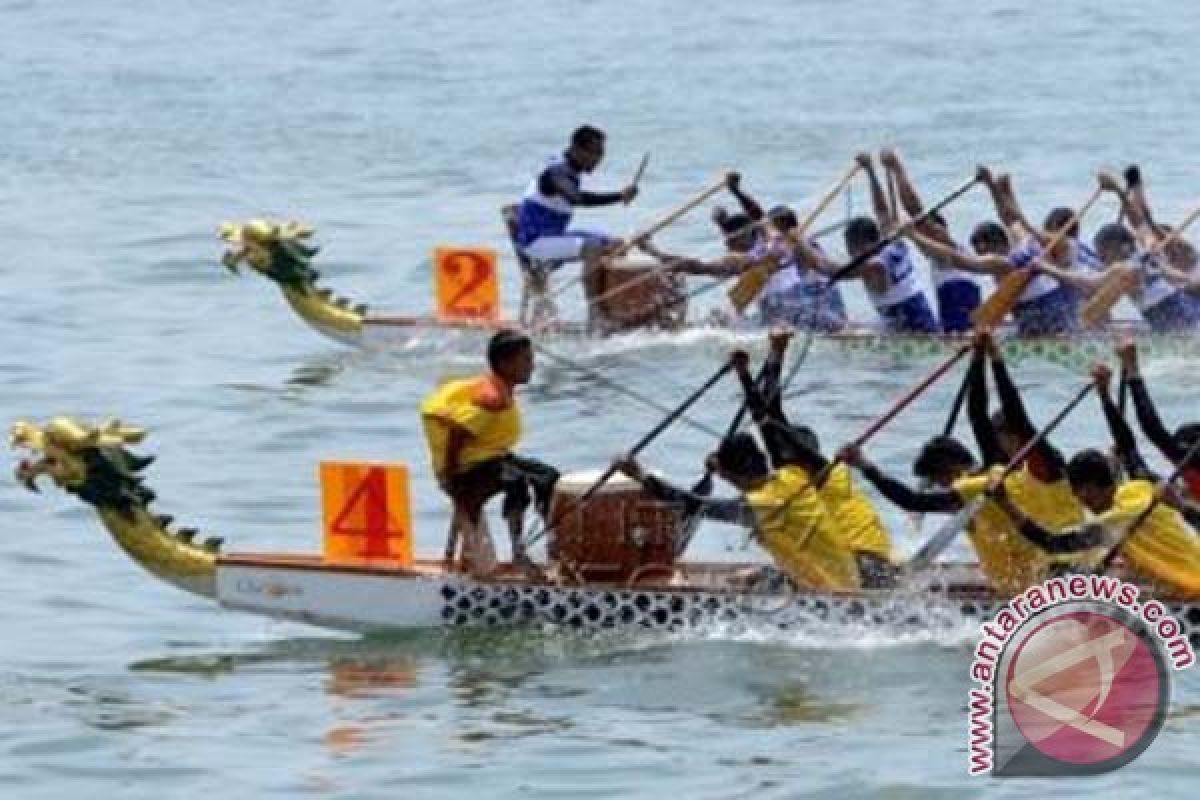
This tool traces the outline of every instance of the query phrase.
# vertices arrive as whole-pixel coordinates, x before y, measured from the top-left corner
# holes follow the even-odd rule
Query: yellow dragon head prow
[[[252,219],[244,223],[225,223],[220,226],[218,236],[229,245],[221,260],[224,266],[236,274],[243,263],[278,285],[293,308],[304,320],[321,331],[340,339],[354,338],[360,334],[368,306],[336,295],[332,290],[316,287],[320,274],[309,265],[320,249],[310,243],[314,231],[310,226],[294,220],[281,222],[265,219]]]
[[[120,546],[136,561],[152,573],[180,587],[210,597],[215,594],[215,562],[222,540],[214,536],[195,544],[196,530],[183,528],[176,533],[170,531],[171,518],[150,513],[149,507],[156,498],[140,473],[155,459],[132,453],[127,446],[143,441],[147,432],[114,419],[93,426],[68,417],[55,417],[43,426],[22,419],[12,426],[9,446],[28,455],[17,463],[16,478],[30,490],[37,491],[37,479],[46,474],[53,483],[93,507]]]

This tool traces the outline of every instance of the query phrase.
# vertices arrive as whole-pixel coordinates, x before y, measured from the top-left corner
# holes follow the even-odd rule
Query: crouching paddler
[[[538,511],[544,519],[559,472],[546,464],[513,454],[521,433],[521,417],[514,388],[529,382],[535,365],[532,341],[522,333],[505,330],[494,334],[487,347],[488,371],[476,377],[446,382],[425,399],[420,409],[433,468],[439,484],[453,502],[455,515],[446,549],[447,562],[453,562],[462,535],[462,568],[473,575],[484,576],[495,568],[495,546],[482,521],[483,506],[495,494],[503,494],[503,514],[508,524],[514,563],[529,564],[522,539],[524,516],[532,494]]]
[[[815,589],[860,589],[862,584],[854,553],[841,538],[806,470],[796,466],[784,466],[772,472],[766,457],[751,434],[737,433],[724,440],[709,460],[713,472],[739,490],[740,496],[724,499],[705,497],[674,486],[646,472],[630,457],[616,463],[617,470],[642,484],[651,495],[662,501],[679,505],[689,516],[694,514],[750,529],[778,566],[800,587]]]

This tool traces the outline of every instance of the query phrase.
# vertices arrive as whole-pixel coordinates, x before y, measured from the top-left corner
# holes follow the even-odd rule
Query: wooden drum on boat
[[[597,283],[600,288],[597,296],[589,299],[608,325],[615,330],[645,327],[676,329],[685,322],[687,308],[685,279],[680,275],[662,270],[656,262],[640,262],[618,261],[598,267],[603,273]]]
[[[675,563],[674,539],[682,521],[681,510],[652,498],[635,482],[625,476],[615,475],[580,508],[579,500],[601,474],[597,471],[563,475],[557,483],[549,516],[556,526],[548,532],[548,556],[564,567],[565,576],[591,581],[628,582],[641,576],[661,578]]]

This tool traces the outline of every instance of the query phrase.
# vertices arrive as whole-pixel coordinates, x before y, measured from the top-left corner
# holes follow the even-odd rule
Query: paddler
[[[889,332],[937,333],[940,327],[920,283],[910,245],[901,239],[897,239],[847,275],[848,279],[861,279],[868,296],[880,317],[884,329]],[[850,219],[844,230],[845,247],[851,259],[856,259],[880,243],[885,233],[898,229],[898,221],[893,216],[869,154],[860,152],[855,158],[866,174],[870,185],[875,218],[861,216]],[[820,271],[831,274],[839,270],[839,265],[801,239],[793,240],[802,262],[818,265]]]
[[[1110,390],[1111,370],[1101,363],[1092,370],[1118,457],[1128,479],[1120,481],[1111,460],[1099,450],[1085,450],[1073,457],[1066,468],[1073,493],[1093,516],[1084,524],[1066,532],[1053,533],[1028,517],[1002,494],[996,499],[1015,522],[1022,535],[1050,554],[1067,554],[1100,550],[1106,552],[1115,545],[1132,574],[1154,584],[1173,598],[1190,600],[1200,597],[1200,535],[1180,510],[1191,511],[1170,491],[1158,502],[1136,529],[1130,529],[1154,501],[1159,477],[1148,468],[1137,449],[1135,437],[1112,399]]]
[[[1175,285],[1168,277],[1178,275],[1177,271],[1161,261],[1157,254],[1139,250],[1136,237],[1130,230],[1120,223],[1108,223],[1099,229],[1094,238],[1095,248],[1107,270],[1127,270],[1134,282],[1130,298],[1152,331],[1159,333],[1184,333],[1194,331],[1200,324],[1200,300]]]
[[[1183,466],[1182,480],[1192,503],[1200,504],[1200,458],[1193,457],[1190,462],[1186,461],[1189,451],[1200,438],[1200,421],[1181,424],[1174,433],[1168,431],[1159,414],[1140,371],[1136,345],[1132,340],[1125,340],[1118,349],[1118,354],[1134,406],[1140,428],[1145,435],[1174,467]]]
[[[1149,249],[1171,233],[1171,226],[1158,223],[1153,218],[1140,168],[1136,165],[1130,165],[1125,171],[1126,189],[1120,196],[1131,225],[1145,248]],[[1177,237],[1163,247],[1163,255],[1169,265],[1185,277],[1183,288],[1200,298],[1200,260],[1195,247],[1185,239]]]
[[[597,296],[602,289],[591,285],[599,279],[600,260],[622,244],[619,240],[597,231],[569,228],[575,207],[594,207],[631,203],[638,193],[637,185],[631,184],[618,191],[596,192],[583,189],[583,176],[592,172],[604,159],[606,134],[592,125],[583,125],[574,131],[565,152],[550,159],[530,183],[520,203],[517,216],[517,245],[528,258],[554,269],[565,263],[582,260],[585,291],[589,297]]]
[[[941,256],[938,251],[924,246],[923,242],[927,239],[962,253],[964,249],[953,237],[945,220],[940,214],[935,213],[914,228],[913,242],[929,262],[936,294],[938,318],[944,333],[966,333],[972,329],[971,314],[982,302],[981,288],[975,274],[988,272],[957,266]],[[910,218],[915,219],[923,215],[924,207],[904,166],[894,149],[883,149],[880,154],[880,163],[895,179],[899,201]]]
[[[1005,466],[1034,434],[1020,397],[987,331],[977,333],[975,351],[968,373],[967,412],[982,458],[980,463],[958,439],[940,435],[926,442],[912,467],[915,475],[935,488],[915,490],[877,468],[856,448],[842,451],[842,460],[855,467],[889,500],[909,512],[957,514],[978,497],[988,497]],[[1071,567],[1077,560],[1074,555],[1050,556],[1023,538],[1007,514],[989,498],[965,524],[968,537],[978,557],[981,570],[995,589],[1010,596],[1045,578],[1058,562]],[[1063,458],[1051,444],[1043,440],[1033,451],[1024,465],[1005,480],[1004,488],[1012,501],[1051,530],[1061,530],[1082,521],[1083,513],[1067,482]],[[986,361],[990,355],[1002,403],[1002,411],[989,417],[986,378]],[[1097,553],[1086,554],[1095,561]]]
[[[854,553],[864,588],[886,588],[894,585],[896,573],[889,534],[871,502],[855,484],[848,468],[840,463],[831,465],[821,452],[817,434],[809,427],[791,425],[783,410],[780,380],[782,365],[791,336],[790,332],[775,332],[770,335],[770,350],[757,386],[749,371],[749,360],[745,353],[736,353],[733,362],[744,390],[746,405],[758,427],[764,444],[776,470],[787,467],[804,470],[847,547]]]
[[[462,535],[462,566],[469,574],[483,576],[495,569],[494,544],[482,521],[482,508],[492,496],[503,493],[503,513],[509,528],[514,563],[529,564],[523,543],[523,522],[532,489],[537,510],[544,518],[559,472],[546,464],[512,453],[521,435],[521,417],[515,394],[515,387],[529,383],[534,367],[533,343],[522,333],[506,330],[494,334],[487,347],[488,372],[473,378],[449,381],[430,394],[421,405],[421,414],[433,468],[439,484],[454,503],[455,519],[447,545],[447,562],[455,558],[458,533]]]
[[[1015,204],[1011,197],[1011,183],[1005,177],[995,178],[987,167],[979,166],[976,175],[989,189],[1004,225],[990,220],[974,227],[969,239],[974,256],[918,232],[913,235],[927,255],[959,269],[990,275],[999,279],[1017,271],[1037,268],[1043,259],[1043,244],[1039,233],[1027,227],[1022,215],[1012,210]],[[1020,336],[1062,335],[1076,332],[1080,329],[1078,296],[1050,275],[1038,272],[1025,290],[1012,312]],[[1068,242],[1063,242],[1047,257],[1063,265],[1070,264],[1072,251]]]
[[[717,475],[738,489],[743,494],[733,498],[713,498],[699,495],[677,487],[646,473],[633,458],[622,459],[615,464],[621,472],[642,484],[649,493],[662,501],[679,505],[688,516],[701,516],[750,529],[781,570],[800,587],[825,590],[860,589],[862,582],[854,555],[839,534],[836,521],[830,517],[806,470],[790,465],[772,471],[764,454],[751,434],[737,433],[723,441],[716,452],[709,457],[709,465]]]

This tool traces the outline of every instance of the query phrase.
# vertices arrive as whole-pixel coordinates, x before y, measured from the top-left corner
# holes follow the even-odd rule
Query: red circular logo
[[[1142,751],[1158,732],[1166,689],[1164,676],[1152,645],[1139,633],[1111,614],[1080,610],[1058,615],[1038,625],[1020,644],[1007,669],[1004,686],[1012,719],[1029,744],[1047,757],[1069,765],[1097,765]]]

